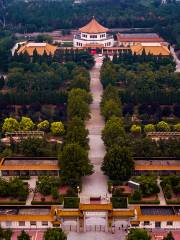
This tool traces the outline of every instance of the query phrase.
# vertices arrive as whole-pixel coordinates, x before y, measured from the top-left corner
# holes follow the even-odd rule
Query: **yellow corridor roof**
[[[81,32],[88,33],[92,34],[90,33],[104,33],[110,30],[107,28],[106,28],[97,22],[97,20],[93,17],[91,21],[86,25],[78,30]]]
[[[38,55],[43,55],[45,51],[47,54],[48,55],[54,55],[55,51],[56,51],[57,47],[47,43],[38,43],[30,42],[20,47],[19,51],[18,49],[18,54],[24,54],[26,50],[29,56],[33,56],[33,53],[36,48],[36,50]]]
[[[136,53],[137,55],[141,55],[144,50],[146,54],[151,54],[156,56],[160,55],[165,56],[169,56],[170,54],[170,52],[168,48],[166,47],[168,46],[164,46],[159,43],[155,43],[157,44],[144,44],[133,46],[130,47],[130,48],[132,52],[132,53]]]

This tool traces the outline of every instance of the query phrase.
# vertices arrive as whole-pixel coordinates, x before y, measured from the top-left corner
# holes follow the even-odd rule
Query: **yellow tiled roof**
[[[136,167],[135,165],[135,170],[144,171],[142,170],[149,171],[169,171],[167,170],[172,171],[180,171],[180,166],[175,166],[169,165],[171,166],[167,165],[169,166],[155,165],[137,165]]]
[[[144,52],[148,55],[149,53],[157,56],[160,55],[165,56],[169,56],[170,54],[170,53],[169,49],[165,46],[146,46],[138,45],[136,46],[131,46],[130,48],[132,52],[132,53],[136,53],[137,55],[141,55],[144,49],[146,51]]]
[[[109,29],[104,27],[96,21],[96,20],[93,16],[93,18],[88,24],[78,30],[81,32],[88,33],[104,33],[108,31]]]
[[[11,170],[9,171],[13,170],[11,171],[15,170],[16,171],[21,170],[21,171],[25,170],[29,171],[27,170],[42,170],[46,171],[51,170],[60,170],[60,168],[58,166],[54,165],[1,165],[0,168],[0,170]]]
[[[53,217],[50,215],[0,215],[0,221],[53,221]]]
[[[68,210],[70,211],[65,210],[67,211],[61,210],[58,211],[58,216],[63,217],[68,217],[79,216],[80,215],[80,211],[78,210]]]
[[[36,43],[31,43],[33,44],[28,43],[25,45],[20,47],[19,51],[18,49],[18,54],[24,54],[26,50],[29,56],[33,56],[33,53],[35,49],[36,49],[36,50],[38,54],[39,55],[43,55],[45,51],[47,54],[48,55],[54,55],[55,51],[56,51],[57,47],[47,43],[41,44],[37,43],[37,46]]]
[[[127,210],[113,210],[112,215],[112,216],[117,217],[134,217],[134,210],[132,209],[133,210],[129,209]]]

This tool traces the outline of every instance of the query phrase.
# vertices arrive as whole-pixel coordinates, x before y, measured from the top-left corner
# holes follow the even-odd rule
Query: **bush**
[[[140,201],[142,197],[141,192],[142,191],[136,190],[135,190],[132,196],[132,200],[135,201]]]
[[[113,207],[114,208],[127,208],[127,198],[125,197],[112,197],[111,200]]]
[[[64,208],[79,208],[80,198],[76,197],[64,197]]]

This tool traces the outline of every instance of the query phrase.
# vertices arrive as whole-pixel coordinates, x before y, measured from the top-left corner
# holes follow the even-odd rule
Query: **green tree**
[[[43,139],[33,138],[29,138],[25,139],[18,144],[19,150],[20,153],[24,155],[29,157],[32,156],[32,157],[49,156],[51,154],[48,143]]]
[[[46,131],[45,132],[49,130],[49,125],[50,125],[48,120],[43,120],[45,121],[41,121],[40,124],[39,122],[37,126],[38,130],[42,131]]]
[[[67,236],[66,235],[63,231],[62,229],[58,228],[50,228],[52,229],[47,229],[47,230],[44,234],[44,235],[43,239],[46,240],[67,240]]]
[[[57,191],[57,187],[61,186],[60,185],[60,179],[58,178],[53,177],[49,176],[39,176],[37,183],[37,190],[42,194],[46,196],[47,195],[51,194],[56,189]]]
[[[30,237],[28,233],[23,230],[22,230],[20,235],[18,236],[18,240],[30,240]]]
[[[175,131],[180,132],[180,123],[178,123],[174,125],[174,129]]]
[[[88,103],[86,104],[90,104],[92,102],[92,98],[91,94],[86,91],[86,90],[78,88],[75,88],[71,90],[68,94],[68,102],[71,101],[73,101],[74,97],[78,97],[77,96],[81,98],[82,101]]]
[[[134,164],[132,156],[130,149],[126,147],[114,146],[110,148],[109,148],[104,158],[103,164],[102,165],[102,169],[105,174],[108,175],[111,180],[119,180],[123,181],[128,180],[131,176],[133,172],[134,168]]]
[[[103,87],[105,87],[109,85],[109,84],[111,85],[115,85],[117,80],[117,73],[112,63],[108,62],[105,62],[102,67],[101,70],[100,76],[102,84],[103,84]]]
[[[64,131],[64,126],[62,122],[52,122],[51,125],[51,130],[52,134],[57,136],[58,135],[62,135],[63,134],[65,130]]]
[[[20,124],[20,129],[24,131],[29,131],[33,130],[35,125],[31,119],[27,117],[22,117],[19,126]]]
[[[163,240],[175,240],[175,238],[173,236],[172,232],[169,232],[166,237],[163,238]]]
[[[68,123],[66,138],[66,142],[69,143],[77,143],[81,146],[87,148],[88,148],[88,131],[85,127],[85,125],[83,121],[79,118],[77,117],[73,117]]]
[[[19,124],[17,120],[11,117],[5,119],[2,127],[2,131],[5,132],[11,132],[18,131],[19,129]]]
[[[80,182],[82,176],[84,176],[92,174],[92,166],[88,158],[88,154],[86,150],[76,143],[72,143],[72,144],[66,144],[62,151],[59,155],[59,163],[60,167],[62,170],[62,174],[66,182],[72,185],[73,186],[77,186]]]
[[[2,229],[0,226],[0,239],[5,240],[11,240],[12,232],[12,230],[8,229]]]
[[[128,233],[127,240],[151,240],[151,236],[149,234],[147,230],[143,229],[130,229],[130,232]]]
[[[106,122],[106,123],[104,128],[102,132],[102,138],[104,142],[107,147],[110,147],[117,144],[118,145],[124,145],[126,136],[122,120],[120,118],[113,116]]]
[[[70,119],[76,116],[83,120],[87,119],[89,116],[89,106],[87,102],[83,101],[82,97],[78,96],[74,96],[73,98],[68,99],[68,105],[67,110],[68,118]]]
[[[159,121],[161,122],[158,122],[157,126],[156,126],[158,131],[162,131],[166,132],[170,131],[170,127],[169,124],[163,121]]]
[[[87,91],[89,91],[89,81],[86,77],[79,75],[77,75],[72,81],[70,85],[71,88],[76,88],[83,89]]]
[[[102,107],[102,115],[104,116],[105,120],[107,120],[114,115],[115,116],[119,117],[120,115],[121,117],[121,111],[119,107],[118,103],[116,103],[113,99],[109,99],[111,100],[106,101]]]
[[[144,132],[147,132],[145,133],[150,132],[155,132],[156,130],[154,124],[148,124],[144,126]]]
[[[140,201],[142,197],[141,191],[139,190],[135,190],[132,196],[132,199],[136,201]]]
[[[134,125],[132,125],[130,130],[132,134],[140,134],[142,130],[140,125],[132,124]]]

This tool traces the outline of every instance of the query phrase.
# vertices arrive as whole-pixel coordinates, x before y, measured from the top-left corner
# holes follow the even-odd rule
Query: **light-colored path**
[[[90,72],[91,77],[91,81],[90,85],[93,101],[90,107],[91,113],[91,118],[87,121],[86,126],[89,131],[89,144],[90,148],[89,153],[89,157],[91,162],[94,166],[94,173],[90,176],[84,177],[83,180],[82,191],[80,195],[82,201],[91,196],[99,196],[104,197],[108,194],[107,189],[107,177],[103,174],[101,170],[101,166],[105,153],[105,149],[104,144],[101,138],[101,132],[104,126],[104,121],[100,113],[100,106],[101,96],[103,92],[103,89],[99,79],[100,75],[100,69],[102,65],[102,58],[98,57],[97,56],[95,65]]]
[[[36,177],[32,177],[29,181],[28,179],[29,188],[35,190],[36,186],[37,177],[36,179]],[[31,205],[32,199],[33,201],[34,194],[35,193],[31,191],[28,196],[26,203],[26,205]]]
[[[176,64],[176,72],[180,72],[180,61],[176,55],[176,54],[173,47],[171,45],[170,50],[170,51],[173,57]]]
[[[113,234],[111,233],[98,232],[94,232],[78,233],[72,232],[68,234],[68,240],[124,240],[126,235],[126,233],[121,231],[118,232]]]
[[[159,177],[158,176],[157,183],[160,189],[160,192],[158,193],[158,197],[160,201],[160,205],[164,206],[165,204],[166,206],[166,201],[164,197],[164,196],[160,183],[161,181]]]

